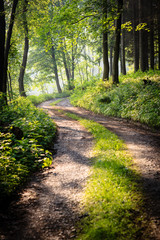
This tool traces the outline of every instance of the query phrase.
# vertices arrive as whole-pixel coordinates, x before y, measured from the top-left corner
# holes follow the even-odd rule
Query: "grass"
[[[86,185],[82,206],[83,208],[83,214],[87,214],[89,216],[83,219],[80,225],[81,230],[78,237],[75,239],[80,240],[116,240],[130,239],[128,240],[140,239],[142,227],[145,223],[145,217],[142,211],[143,204],[142,199],[143,197],[141,193],[140,187],[137,182],[139,176],[133,168],[132,165],[132,158],[126,150],[126,147],[123,141],[121,140],[114,134],[101,125],[93,121],[80,118],[74,114],[66,113],[66,115],[78,121],[93,135],[95,140],[94,153],[94,163],[91,172],[91,176]]]
[[[64,99],[58,99],[53,102],[49,104],[52,106],[54,106],[63,100]]]
[[[113,116],[125,118],[140,122],[149,126],[156,129],[160,129],[160,71],[150,71],[144,73],[140,72],[129,74],[125,76],[120,76],[120,83],[118,86],[114,86],[111,82],[104,82],[100,80],[94,83],[94,87],[91,81],[90,86],[88,82],[87,87],[83,88],[83,86],[77,87],[71,97],[71,102],[73,105],[82,107],[97,113],[101,113],[107,116]],[[143,79],[147,79],[151,80],[151,84],[144,84]]]

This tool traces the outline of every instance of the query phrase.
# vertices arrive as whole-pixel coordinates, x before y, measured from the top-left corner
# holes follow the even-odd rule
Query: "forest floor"
[[[141,176],[141,182],[143,186],[145,202],[145,207],[150,223],[149,239],[160,240],[160,132],[153,132],[147,128],[129,121],[116,118],[110,118],[95,114],[83,109],[74,107],[70,104],[68,99],[64,99],[55,106],[49,106],[53,100],[41,104],[40,107],[46,110],[56,123],[58,127],[58,137],[55,146],[56,152],[54,156],[54,160],[52,166],[34,175],[20,195],[19,198],[11,203],[8,208],[0,211],[0,240],[30,240],[34,239],[41,240],[52,240],[75,239],[76,235],[76,224],[80,219],[84,217],[81,213],[80,203],[83,196],[86,181],[90,174],[93,140],[91,134],[86,131],[77,121],[70,119],[59,112],[55,109],[60,109],[77,114],[82,117],[93,120],[101,124],[124,140],[129,150],[133,156],[134,163]]]

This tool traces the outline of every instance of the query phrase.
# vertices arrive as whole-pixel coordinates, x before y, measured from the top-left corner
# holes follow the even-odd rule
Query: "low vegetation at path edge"
[[[44,111],[35,107],[27,98],[19,97],[8,105],[0,109],[0,191],[1,193],[0,197],[0,201],[7,198],[12,195],[19,185],[23,183],[27,178],[30,174],[38,169],[49,166],[52,162],[52,155],[49,150],[51,147],[52,141],[55,136],[56,131],[56,127],[54,123]]]
[[[101,125],[93,121],[80,118],[74,114],[64,113],[68,116],[78,121],[93,135],[95,140],[94,155],[94,164],[91,171],[91,176],[87,183],[85,190],[82,206],[85,216],[87,212],[88,217],[84,218],[81,223],[80,228],[82,230],[76,240],[100,240],[104,239],[111,240],[120,240],[127,239],[134,240],[139,239],[142,233],[142,228],[145,223],[145,216],[142,212],[143,204],[143,198],[140,187],[137,182],[139,177],[135,170],[133,170],[132,163],[132,158],[126,150],[125,144],[114,134]]]
[[[120,83],[118,86],[114,85],[109,81],[102,82],[104,81],[94,79],[89,82],[85,82],[82,86],[76,87],[71,97],[71,102],[73,105],[82,107],[97,113],[102,113],[103,115],[120,117],[130,119],[146,124],[151,127],[160,129],[160,71],[150,71],[145,73],[139,72],[120,77]]]
[[[56,98],[60,98],[69,97],[70,94],[68,90],[68,92],[66,91],[62,93],[45,94],[40,94],[39,96],[31,95],[27,97],[34,105],[37,105],[43,102]]]

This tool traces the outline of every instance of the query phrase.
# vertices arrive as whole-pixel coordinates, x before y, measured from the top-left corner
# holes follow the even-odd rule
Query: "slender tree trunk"
[[[159,0],[157,2],[157,25],[158,39],[158,68],[160,71],[160,4]]]
[[[139,39],[140,43],[139,41],[140,51],[140,68],[142,72],[147,71],[149,69],[148,64],[148,32],[145,30],[143,29],[139,31]],[[142,23],[146,22],[146,4],[147,2],[143,0],[139,0],[139,22]]]
[[[7,94],[5,93],[7,92],[4,92],[5,87],[3,86],[5,85],[3,76],[4,72],[4,60],[5,44],[5,18],[4,5],[4,1],[2,0],[0,0],[0,92]]]
[[[3,86],[3,93],[5,93],[6,95],[7,87],[7,78],[8,62],[8,57],[11,44],[11,40],[12,32],[14,24],[15,18],[16,9],[18,2],[18,0],[14,0],[13,2],[11,15],[10,20],[9,26],[7,34],[6,44],[5,47],[4,64],[3,82],[4,83]]]
[[[103,67],[104,65],[103,74],[103,81],[109,80],[109,68],[108,53],[108,34],[104,29],[103,36]]]
[[[53,63],[54,71],[56,83],[57,89],[59,94],[60,93],[62,92],[59,81],[58,72],[56,60],[55,55],[55,51],[54,46],[52,46],[51,51],[52,51],[52,55]]]
[[[121,69],[121,73],[124,75],[126,75],[126,67],[125,52],[125,32],[123,28],[122,32],[121,41],[121,66],[122,64]],[[124,24],[124,14],[122,14],[122,21]]]
[[[103,68],[104,66],[103,73],[103,81],[109,80],[109,68],[108,53],[108,33],[106,27],[106,22],[105,24],[107,17],[107,1],[105,0],[103,0],[103,21],[104,19],[103,28]]]
[[[123,0],[118,0],[118,5],[117,16],[118,14],[116,22],[115,39],[114,53],[113,66],[113,71],[112,80],[114,84],[118,84],[119,83],[118,72],[118,64],[120,48],[120,42],[121,26],[121,18],[123,6]]]
[[[150,31],[149,36],[150,34],[149,38],[150,42],[149,40],[150,45],[149,43],[150,47],[150,65],[151,69],[154,69],[154,27],[153,12],[153,1],[151,0],[149,0],[149,4],[150,14],[149,13],[150,17],[149,22]]]
[[[70,77],[69,70],[67,64],[65,52],[62,50],[63,60],[65,70],[67,79],[68,85],[69,90],[71,90],[71,86]]]
[[[134,50],[133,48],[134,56],[134,72],[137,72],[139,69],[139,33],[140,32],[136,31],[136,26],[138,25],[139,11],[138,4],[138,0],[134,0],[136,1],[132,1],[133,13],[133,46]]]
[[[10,71],[8,74],[9,77],[8,82],[9,80],[9,85],[10,91],[11,99],[13,99],[13,94],[12,85],[12,81]]]
[[[113,60],[112,62],[113,58],[113,47],[111,45],[110,50],[110,74],[112,77],[112,70]]]
[[[24,4],[23,13],[24,14],[23,17],[23,21],[25,36],[25,43],[23,57],[22,63],[19,76],[19,92],[21,96],[26,97],[26,95],[24,87],[24,76],[27,63],[28,52],[29,48],[29,44],[28,31],[28,27],[26,14],[27,10],[28,0],[25,0]]]
[[[75,65],[74,61],[75,61],[74,48],[73,42],[72,44],[72,80],[74,80],[74,75]]]

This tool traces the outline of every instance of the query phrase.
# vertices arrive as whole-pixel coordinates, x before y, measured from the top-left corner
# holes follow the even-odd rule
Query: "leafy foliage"
[[[155,128],[160,128],[160,92],[159,73],[157,70],[157,76],[154,71],[149,71],[151,72],[145,73],[137,72],[136,74],[132,74],[125,76],[121,76],[121,82],[118,86],[114,86],[111,82],[105,82],[99,81],[94,88],[92,83],[85,88],[80,88],[76,89],[71,97],[71,101],[74,105],[86,108],[95,112],[103,114],[109,116],[114,116],[131,119],[148,125]],[[149,78],[149,82],[145,84],[143,80]]]
[[[11,195],[24,180],[28,177],[30,173],[40,168],[49,166],[52,162],[52,155],[50,151],[46,150],[50,145],[55,135],[56,131],[56,127],[52,120],[40,109],[38,109],[27,99],[20,97],[3,108],[0,113],[1,114],[0,123],[0,153],[1,151],[0,160],[0,185],[1,195],[0,200],[6,197]]]

